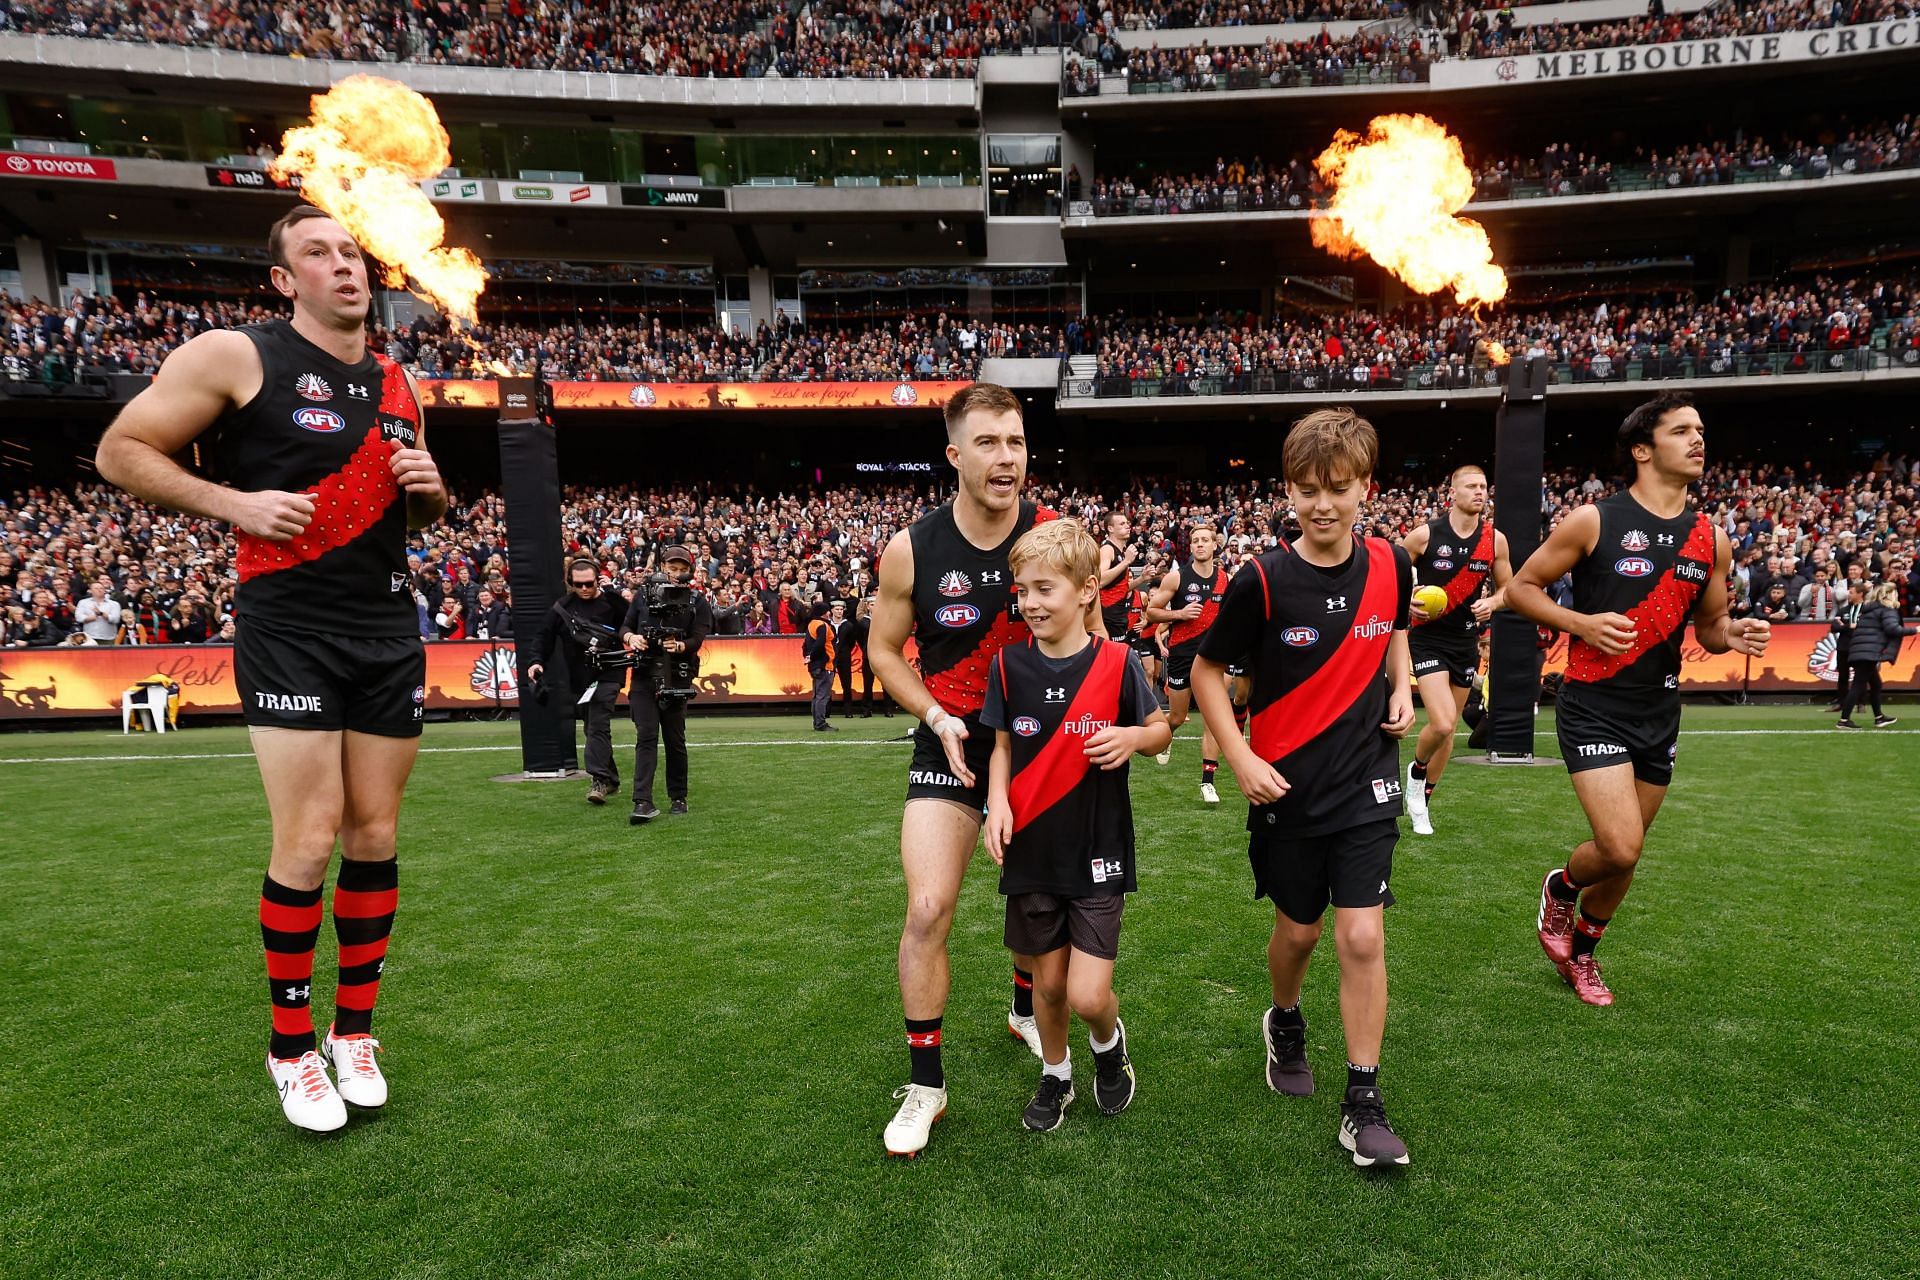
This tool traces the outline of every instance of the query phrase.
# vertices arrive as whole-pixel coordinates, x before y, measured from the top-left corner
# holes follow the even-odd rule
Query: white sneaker
[[[1008,1028],[1013,1038],[1024,1042],[1036,1057],[1045,1062],[1035,1017],[1031,1015],[1021,1016],[1013,1013],[1010,1008],[1008,1016]]]
[[[1165,766],[1169,764],[1171,759],[1171,743],[1168,748],[1156,754],[1154,758],[1157,765]]]
[[[1210,782],[1203,782],[1200,786],[1200,792],[1203,802],[1209,805],[1217,805],[1220,801],[1218,792],[1214,784]]]
[[[1405,795],[1408,814],[1413,819],[1415,832],[1422,834],[1431,834],[1429,819],[1429,808],[1425,792],[1425,779],[1416,779],[1413,774],[1414,764],[1410,763],[1407,767],[1405,777]],[[1422,825],[1427,825],[1427,829],[1422,832]]]
[[[909,1083],[894,1092],[894,1098],[903,1100],[895,1116],[885,1129],[883,1139],[889,1156],[915,1157],[927,1144],[932,1126],[946,1113],[947,1090]]]
[[[1412,816],[1412,830],[1415,835],[1429,836],[1434,834],[1434,829],[1430,818],[1423,806],[1422,811]]]
[[[346,1108],[326,1070],[326,1063],[319,1053],[309,1050],[297,1059],[280,1059],[269,1054],[266,1059],[267,1068],[279,1092],[285,1117],[295,1126],[314,1132],[329,1132],[341,1128],[347,1121]]]
[[[376,1056],[381,1050],[380,1043],[368,1034],[335,1037],[331,1025],[323,1043],[324,1054],[333,1065],[338,1081],[338,1092],[345,1101],[359,1107],[378,1108],[388,1101],[388,1086],[377,1064]]]

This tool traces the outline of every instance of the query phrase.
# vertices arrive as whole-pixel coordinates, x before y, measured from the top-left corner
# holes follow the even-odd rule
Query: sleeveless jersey
[[[393,478],[390,463],[393,441],[412,447],[418,439],[419,409],[400,366],[376,353],[349,367],[303,338],[283,319],[239,329],[254,343],[262,365],[262,387],[247,404],[227,410],[217,422],[216,456],[223,474],[248,490],[275,489],[312,495],[315,505],[312,521],[298,537],[281,543],[237,532],[238,613],[241,618],[312,631],[374,637],[418,636],[418,617],[407,574],[405,495]]]
[[[1247,563],[1233,578],[1216,623],[1201,645],[1201,656],[1225,664],[1252,655],[1250,746],[1288,781],[1291,789],[1279,801],[1250,810],[1249,831],[1275,829],[1288,838],[1340,831],[1397,815],[1402,794],[1396,741],[1380,727],[1388,719],[1387,659],[1393,632],[1406,626],[1412,581],[1411,562],[1403,548],[1382,538],[1355,539],[1353,554],[1341,572],[1326,573],[1300,559],[1286,544]]]
[[[1099,599],[1104,625],[1110,639],[1123,639],[1129,632],[1128,605],[1132,591],[1131,580],[1133,571],[1130,566],[1112,583],[1100,589]],[[1115,561],[1117,565],[1123,549],[1115,549]],[[1103,547],[1112,545],[1103,541]]]
[[[989,664],[1003,645],[1027,640],[1031,633],[1018,613],[1013,576],[1008,567],[1008,553],[1015,541],[1035,524],[1055,519],[1056,513],[1022,499],[1014,529],[1001,544],[988,550],[975,546],[957,529],[951,500],[908,527],[914,558],[914,630],[921,678],[928,691],[949,714],[976,715],[983,703]]]
[[[1495,553],[1495,531],[1491,521],[1477,520],[1475,530],[1463,539],[1452,527],[1450,517],[1444,515],[1428,523],[1429,536],[1426,550],[1413,561],[1419,586],[1440,586],[1447,594],[1446,612],[1424,622],[1414,615],[1411,624],[1433,639],[1470,637],[1476,629],[1471,607],[1492,567]]]
[[[1169,649],[1190,653],[1197,650],[1201,638],[1214,622],[1229,579],[1224,569],[1216,565],[1211,578],[1203,578],[1193,568],[1191,562],[1181,562],[1178,567],[1179,581],[1174,595],[1165,607],[1176,611],[1196,602],[1202,603],[1202,611],[1198,618],[1171,623],[1168,635]]]
[[[1611,692],[1639,695],[1677,690],[1685,625],[1714,568],[1716,546],[1712,523],[1704,512],[1686,511],[1670,520],[1653,515],[1624,491],[1597,503],[1601,529],[1593,551],[1572,569],[1573,610],[1587,614],[1617,612],[1634,620],[1637,640],[1624,655],[1607,656],[1576,637],[1570,643],[1565,679]]]
[[[999,686],[1012,745],[1009,797],[1015,828],[1003,864],[1000,889],[1005,894],[1042,892],[1078,898],[1135,891],[1134,840],[1127,767],[1102,771],[1085,756],[1086,740],[1107,727],[1140,725],[1148,711],[1129,696],[1127,646],[1095,637],[1064,670],[1047,662],[1034,643],[1004,646],[996,655],[992,677]]]

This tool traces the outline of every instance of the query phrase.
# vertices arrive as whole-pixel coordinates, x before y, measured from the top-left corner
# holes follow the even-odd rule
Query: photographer
[[[593,663],[589,650],[619,650],[618,634],[625,612],[625,600],[616,593],[601,592],[597,565],[589,558],[573,558],[568,567],[568,596],[555,601],[534,642],[525,671],[529,680],[539,684],[539,698],[564,697],[577,706],[584,702],[586,709],[586,745],[585,767],[591,781],[587,801],[600,806],[620,788],[611,746],[610,719],[625,678],[623,669],[615,667],[602,671]],[[553,683],[543,679],[547,665],[555,655],[556,644],[563,666]],[[591,697],[581,698],[591,685]]]
[[[662,552],[663,574],[655,575],[635,594],[622,626],[622,641],[636,655],[630,701],[637,737],[631,825],[641,825],[660,815],[652,797],[660,736],[664,730],[667,753],[667,784],[672,814],[687,813],[688,767],[685,730],[687,702],[692,696],[691,682],[698,671],[698,650],[714,626],[710,602],[688,585],[693,561],[686,546],[671,545]]]

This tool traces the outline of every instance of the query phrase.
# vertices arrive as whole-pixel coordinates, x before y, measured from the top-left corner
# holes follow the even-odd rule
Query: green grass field
[[[1558,982],[1531,935],[1538,878],[1584,831],[1563,770],[1457,767],[1437,798],[1438,837],[1401,843],[1388,931],[1392,1000],[1382,1085],[1415,1164],[1401,1176],[1363,1176],[1335,1145],[1341,1044],[1329,937],[1306,986],[1318,1096],[1285,1100],[1264,1088],[1260,1035],[1269,909],[1251,899],[1237,791],[1212,812],[1197,803],[1198,743],[1183,736],[1170,769],[1134,765],[1142,889],[1130,905],[1117,981],[1141,1086],[1132,1110],[1108,1120],[1091,1105],[1083,1030],[1073,1030],[1083,1096],[1057,1134],[1028,1135],[1018,1121],[1038,1068],[1003,1028],[1009,973],[991,862],[978,856],[956,923],[946,1059],[953,1107],[920,1161],[884,1160],[878,1137],[906,1071],[893,963],[902,907],[896,835],[908,748],[877,742],[909,721],[857,720],[829,740],[793,717],[695,722],[692,815],[630,830],[622,808],[588,809],[582,784],[492,784],[518,763],[512,724],[431,725],[401,820],[401,911],[376,1023],[395,1100],[325,1139],[286,1126],[261,1063],[268,1023],[255,909],[268,821],[241,729],[198,729],[162,739],[91,732],[0,736],[0,927],[6,1042],[0,1053],[0,1275],[363,1276],[1912,1276],[1920,1219],[1914,1101],[1917,739],[1905,727],[1841,737],[1815,709],[1688,711],[1677,779],[1632,894],[1601,950],[1620,1003],[1589,1010]],[[314,1014],[331,1013],[332,926],[322,929]]]

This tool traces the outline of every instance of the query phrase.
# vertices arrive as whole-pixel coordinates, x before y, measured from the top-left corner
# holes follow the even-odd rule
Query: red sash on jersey
[[[1487,571],[1471,569],[1472,560],[1482,560],[1491,566],[1495,547],[1495,530],[1492,521],[1483,521],[1481,535],[1466,565],[1451,578],[1445,588],[1447,600],[1445,608],[1439,613],[1424,619],[1416,613],[1411,617],[1411,624],[1415,627],[1423,626],[1453,612],[1476,594],[1487,575]]]
[[[1386,632],[1371,636],[1345,635],[1331,658],[1309,678],[1251,717],[1250,746],[1263,761],[1279,761],[1318,736],[1354,704],[1379,677],[1392,636],[1392,623],[1398,612],[1397,588],[1398,580],[1391,543],[1381,538],[1367,538],[1364,544],[1369,561],[1365,588],[1352,618],[1387,622]]]
[[[1217,564],[1215,573],[1207,583],[1208,593],[1199,616],[1191,620],[1183,620],[1172,623],[1168,638],[1170,645],[1183,645],[1198,638],[1211,626],[1219,611],[1219,598],[1225,589],[1226,571]]]
[[[1085,738],[1069,734],[1057,727],[1033,759],[1010,778],[1009,793],[1016,833],[1045,812],[1079,785],[1093,766],[1084,752]],[[1117,723],[1127,647],[1095,637],[1089,640],[1100,648],[1061,720],[1063,726],[1084,716]],[[1012,700],[1007,689],[1004,656],[999,657],[1002,693]]]
[[[1130,571],[1123,571],[1115,581],[1107,586],[1100,588],[1099,603],[1104,608],[1113,606],[1128,598],[1131,591]],[[1115,568],[1121,564],[1121,553],[1116,550]]]
[[[1674,573],[1681,559],[1707,560],[1711,577],[1717,550],[1710,519],[1702,511],[1677,557],[1647,596],[1626,614],[1635,628],[1636,638],[1625,653],[1607,656],[1576,636],[1570,644],[1566,679],[1579,682],[1602,681],[1627,668],[1649,651],[1668,641],[1684,626],[1705,583],[1682,583]]]

